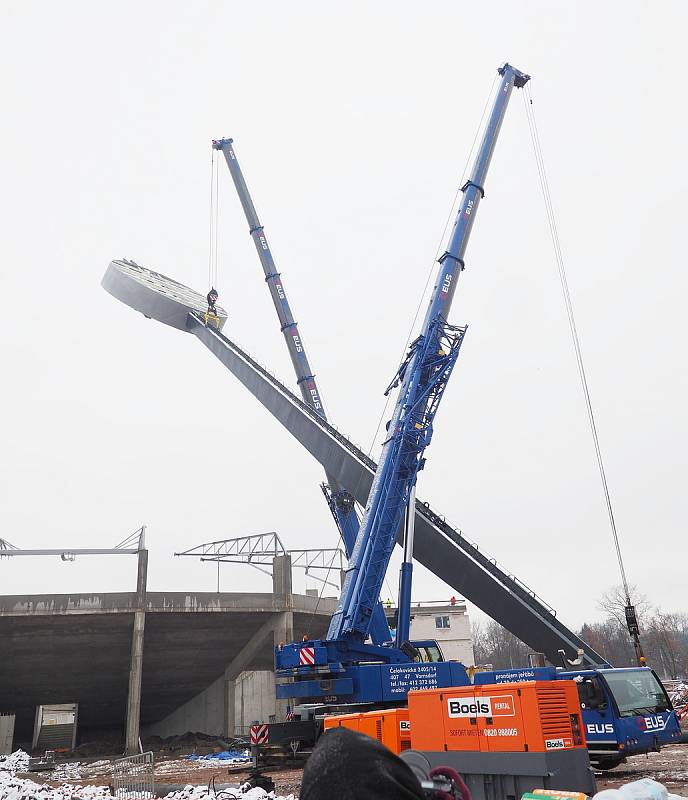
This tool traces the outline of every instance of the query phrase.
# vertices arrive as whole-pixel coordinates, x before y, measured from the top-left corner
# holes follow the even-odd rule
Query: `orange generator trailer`
[[[547,752],[586,748],[579,699],[575,682],[558,680],[490,685],[465,686],[452,689],[434,689],[408,693],[409,715],[413,722],[411,737],[412,749],[426,751],[522,752]]]
[[[596,790],[594,776],[589,760],[576,684],[572,681],[558,680],[471,686],[413,691],[408,693],[408,709],[393,709],[328,717],[324,721],[325,729],[340,726],[348,727],[376,738],[405,760],[421,780],[425,781],[433,768],[441,766],[454,768],[461,774],[475,800],[501,800],[518,797],[537,788],[566,790],[594,794]]]
[[[378,740],[398,755],[402,752],[411,748],[409,713],[409,708],[390,709],[325,717],[324,722],[324,731],[336,727],[346,727],[358,731]]]
[[[422,781],[435,766],[452,767],[462,774],[474,800],[500,800],[504,798],[518,798],[534,789],[556,789],[595,794],[596,786],[587,750],[577,687],[574,681],[557,680],[481,685],[410,692],[408,696],[412,749],[401,755]]]

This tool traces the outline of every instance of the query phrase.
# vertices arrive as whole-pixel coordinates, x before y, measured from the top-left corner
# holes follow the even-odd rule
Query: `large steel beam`
[[[535,650],[544,652],[552,663],[561,663],[560,649],[572,660],[582,649],[584,664],[601,663],[605,660],[555,617],[554,611],[513,576],[508,574],[448,524],[424,502],[417,500],[414,555],[416,560]],[[187,319],[187,327],[336,480],[350,492],[360,504],[365,505],[376,467],[375,463],[332,426],[306,405],[266,370],[220,332],[205,326],[200,317],[190,313]]]

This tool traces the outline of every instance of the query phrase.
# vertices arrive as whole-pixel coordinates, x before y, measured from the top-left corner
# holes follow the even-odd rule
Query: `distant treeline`
[[[688,678],[688,614],[680,612],[667,612],[651,607],[645,598],[632,588],[631,593],[635,603],[641,630],[641,640],[648,664],[664,679]],[[601,622],[585,623],[577,634],[614,666],[636,666],[636,657],[625,623],[623,610],[626,600],[617,586],[601,597],[599,606],[605,617]],[[530,648],[493,620],[483,624],[477,622],[473,623],[473,645],[476,665],[491,664],[497,669],[527,666]]]

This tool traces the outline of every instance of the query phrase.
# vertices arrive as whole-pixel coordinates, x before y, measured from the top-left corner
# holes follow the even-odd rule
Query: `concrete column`
[[[138,553],[138,568],[136,597],[130,663],[125,752],[127,756],[139,753],[140,711],[144,640],[148,551],[142,548]]]
[[[231,678],[226,678],[224,683],[225,689],[225,716],[224,733],[227,738],[234,738],[236,735],[236,680]]]
[[[291,619],[294,614],[290,611],[281,613],[276,617],[270,617],[255,633],[239,652],[225,670],[224,676],[225,680],[225,735],[229,737],[234,734],[236,727],[236,714],[235,685],[236,679],[244,670],[249,669],[256,655],[266,646],[266,641],[272,636],[276,645],[280,641],[291,641],[291,639],[278,638],[277,630],[284,631],[283,619],[288,614]],[[293,638],[293,629],[291,634]]]
[[[291,557],[286,553],[284,556],[278,556],[273,559],[273,593],[283,596],[285,611],[277,621],[274,630],[274,644],[276,648],[281,643],[290,643],[294,641],[293,599],[292,590],[292,578]],[[275,721],[280,722],[285,721],[288,703],[287,701],[276,698],[275,705]]]
[[[294,641],[294,626],[293,611],[289,610],[284,612],[280,617],[275,626],[274,633],[274,643],[276,647],[281,643],[288,643]],[[286,720],[287,706],[289,705],[287,701],[276,698],[275,707],[275,718],[277,722],[283,722]]]
[[[287,554],[273,557],[273,594],[286,596],[292,594],[292,575],[291,556]]]

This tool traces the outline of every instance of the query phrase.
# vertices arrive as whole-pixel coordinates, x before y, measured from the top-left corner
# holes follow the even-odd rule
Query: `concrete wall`
[[[143,731],[143,736],[154,735],[164,737],[182,734],[188,731],[204,733],[221,737],[228,735],[225,729],[226,714],[230,713],[230,709],[225,710],[226,694],[225,677],[222,676],[207,688],[164,719],[145,727]],[[235,735],[247,735],[252,721],[270,722],[275,713],[275,681],[274,674],[271,670],[243,671],[234,681],[235,702],[234,706],[235,716],[234,725]]]
[[[252,721],[270,722],[275,713],[276,702],[275,695],[275,677],[272,671],[265,670],[261,671],[246,671],[241,673],[235,681],[235,727],[237,734],[247,734]]]
[[[164,737],[182,734],[188,731],[205,733],[211,735],[223,736],[225,723],[225,680],[223,675],[203,691],[187,702],[162,720],[145,727],[142,732],[144,736],[153,735]]]

